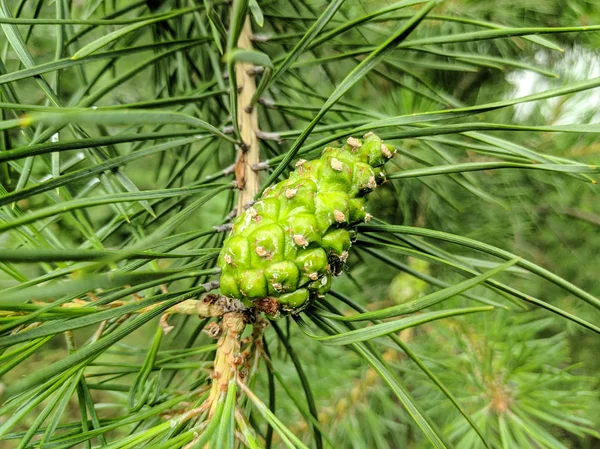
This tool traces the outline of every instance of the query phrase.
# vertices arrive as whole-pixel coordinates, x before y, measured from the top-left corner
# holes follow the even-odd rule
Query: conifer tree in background
[[[599,448],[598,349],[600,294],[597,279],[600,215],[597,197],[600,65],[595,50],[600,42],[600,8],[585,0],[514,2],[389,1],[193,0],[0,0],[0,446],[11,448],[440,448]]]

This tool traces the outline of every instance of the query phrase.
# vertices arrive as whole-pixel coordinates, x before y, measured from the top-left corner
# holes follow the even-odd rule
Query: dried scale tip
[[[362,143],[357,139],[353,137],[349,137],[347,140],[348,145],[356,149],[362,146]]]
[[[336,171],[342,171],[344,167],[342,162],[335,157],[331,159],[330,164],[331,168]]]
[[[334,214],[335,221],[339,223],[343,223],[344,222],[346,218],[344,213],[338,210],[334,210],[333,214]]]
[[[374,176],[371,176],[368,181],[367,183],[367,187],[372,190],[373,190],[377,187],[377,183]]]
[[[269,254],[264,247],[260,246],[258,246],[255,248],[255,252],[261,257],[268,257]]]
[[[366,212],[366,196],[385,180],[383,166],[395,153],[395,149],[370,131],[361,138],[349,137],[341,148],[326,147],[319,159],[311,160],[299,159],[295,164],[296,170],[285,180],[266,189],[259,200],[250,206],[234,220],[231,235],[226,239],[217,264],[221,270],[220,287],[222,295],[240,300],[247,306],[273,317],[302,311],[310,302],[324,296],[330,289],[333,276],[341,274],[356,233],[354,226],[371,220],[372,215]]]
[[[293,240],[296,245],[301,247],[305,247],[309,245],[309,243],[303,235],[297,234],[295,235],[293,235]]]
[[[389,158],[393,157],[393,154],[384,143],[381,146],[381,151],[384,156],[389,159]]]

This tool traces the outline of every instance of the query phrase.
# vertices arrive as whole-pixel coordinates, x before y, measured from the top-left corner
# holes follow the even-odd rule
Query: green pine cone
[[[223,295],[239,299],[251,307],[267,298],[274,298],[279,306],[279,313],[297,313],[307,306],[310,300],[324,295],[330,289],[332,276],[340,274],[348,255],[356,225],[371,218],[365,210],[366,196],[385,180],[385,173],[382,167],[396,152],[373,133],[367,133],[362,141],[351,137],[342,148],[326,147],[320,158],[312,161],[299,160],[289,178],[265,190],[261,199],[234,220],[231,235],[226,239],[217,264],[222,271],[220,288]]]

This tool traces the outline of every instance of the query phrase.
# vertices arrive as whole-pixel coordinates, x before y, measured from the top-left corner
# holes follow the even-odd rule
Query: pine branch
[[[235,64],[235,73],[237,93],[237,126],[240,134],[241,142],[238,148],[238,155],[235,167],[236,182],[238,190],[237,215],[242,214],[247,206],[252,203],[260,188],[258,174],[252,169],[253,165],[259,162],[258,119],[257,108],[251,106],[251,102],[256,91],[256,84],[252,71],[252,65],[238,60]],[[221,335],[217,344],[217,348],[212,376],[213,380],[207,402],[210,408],[209,419],[214,418],[219,402],[219,398],[228,392],[231,383],[236,381],[239,367],[243,362],[243,358],[240,354],[241,346],[240,341],[241,335],[246,326],[249,315],[235,311],[223,314],[220,324]],[[246,16],[236,47],[245,50],[253,50],[251,41],[252,31],[250,17]],[[211,447],[207,443],[206,448]]]
[[[253,65],[245,62],[237,62],[235,66],[237,88],[238,92],[238,125],[242,142],[238,150],[238,157],[235,168],[236,180],[239,191],[237,206],[238,215],[242,213],[248,205],[252,203],[260,188],[259,181],[259,174],[251,168],[260,161],[258,133],[258,115],[257,108],[250,105],[256,91],[256,82],[252,73]],[[252,31],[250,18],[247,17],[238,41],[238,48],[252,51]]]

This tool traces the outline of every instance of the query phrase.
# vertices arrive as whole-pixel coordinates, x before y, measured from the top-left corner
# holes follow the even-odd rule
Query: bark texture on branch
[[[251,70],[254,65],[247,63],[237,62],[235,68],[238,93],[238,124],[240,131],[240,136],[244,144],[242,148],[238,148],[238,155],[235,170],[237,185],[240,190],[238,200],[237,211],[238,215],[244,211],[244,207],[252,202],[260,187],[258,173],[251,169],[253,165],[259,163],[259,141],[257,136],[258,126],[258,118],[256,108],[250,108],[251,99],[256,91],[256,82]],[[252,33],[250,17],[247,17],[238,41],[238,48],[252,50],[252,44],[250,37]]]
[[[239,192],[237,208],[238,215],[244,212],[245,206],[253,201],[260,188],[258,174],[251,167],[259,161],[258,118],[256,108],[250,108],[251,99],[256,91],[256,84],[252,70],[252,64],[237,62],[235,67],[238,96],[238,115],[237,120],[243,145],[238,150],[238,155],[235,167],[235,174]],[[218,341],[213,373],[213,380],[208,400],[210,406],[209,417],[213,416],[217,407],[218,400],[226,394],[230,381],[236,378],[241,358],[240,353],[241,346],[240,337],[247,323],[246,316],[238,311],[230,311],[222,314],[221,329],[221,334]],[[247,17],[237,44],[238,48],[252,50],[252,45],[250,38],[252,34],[250,17]]]
[[[243,314],[235,312],[229,312],[223,316],[222,327],[223,330],[217,344],[217,349],[213,372],[213,381],[210,396],[211,407],[210,408],[209,417],[212,417],[216,410],[219,397],[226,394],[230,380],[236,376],[238,363],[236,363],[236,359],[239,355],[240,351],[240,337],[246,325],[245,318]]]

